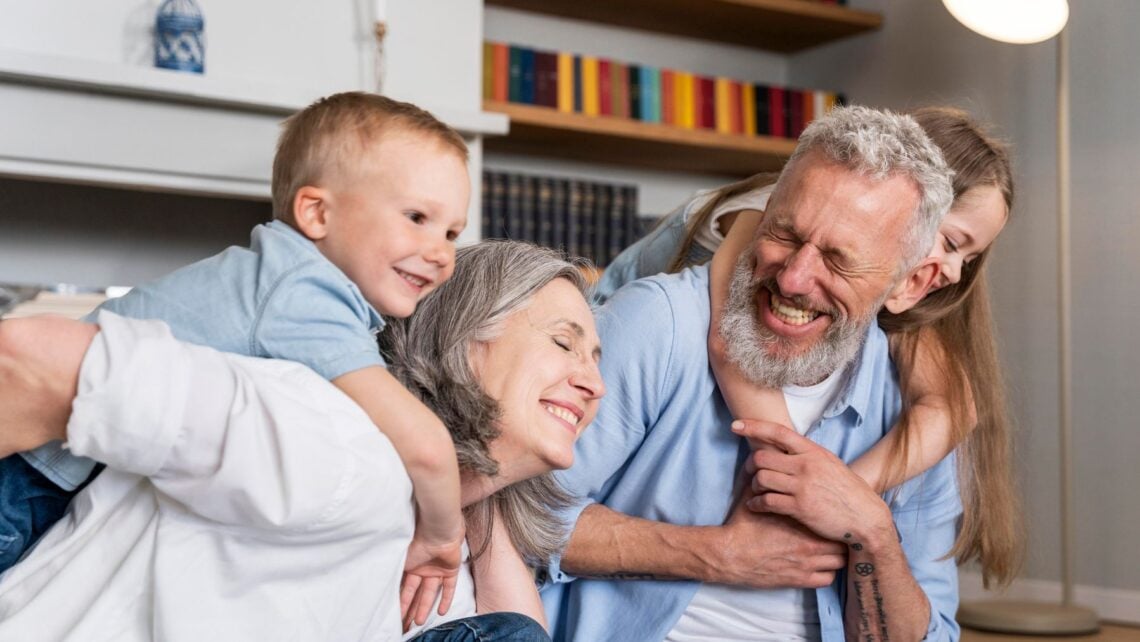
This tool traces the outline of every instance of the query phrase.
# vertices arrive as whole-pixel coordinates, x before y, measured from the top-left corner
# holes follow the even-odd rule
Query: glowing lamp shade
[[[1068,19],[1069,9],[1067,0],[942,0],[947,9],[958,21],[975,32],[998,41],[1018,44],[1037,43],[1051,38],[1061,31]]]

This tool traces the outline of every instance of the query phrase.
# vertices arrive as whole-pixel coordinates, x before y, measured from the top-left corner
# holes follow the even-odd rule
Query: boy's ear
[[[328,233],[328,222],[329,214],[328,191],[314,186],[303,186],[297,190],[293,200],[293,219],[298,230],[312,241],[322,240]]]
[[[884,303],[884,307],[893,314],[899,314],[910,309],[924,298],[933,285],[940,271],[940,266],[936,259],[928,257],[910,271],[904,279],[896,285]]]

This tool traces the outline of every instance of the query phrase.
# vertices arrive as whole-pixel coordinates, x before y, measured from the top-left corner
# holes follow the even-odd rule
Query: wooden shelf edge
[[[616,26],[733,44],[759,49],[790,53],[881,28],[883,20],[882,14],[812,0],[705,0],[698,3],[691,0],[608,0],[604,2],[582,2],[578,0],[485,0],[489,5]]]
[[[484,111],[506,114],[510,120],[510,131],[506,137],[485,139],[487,150],[560,157],[598,163],[629,165],[644,168],[741,176],[778,169],[795,148],[796,140],[760,136],[729,135],[707,130],[693,130],[620,118],[560,112],[550,108],[485,100]]]

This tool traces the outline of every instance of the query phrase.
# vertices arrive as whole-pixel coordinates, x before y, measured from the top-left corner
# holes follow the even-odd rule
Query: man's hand
[[[737,503],[724,526],[724,560],[721,569],[725,577],[714,580],[720,583],[757,588],[817,588],[829,585],[834,581],[835,572],[847,564],[846,549],[842,544],[819,537],[793,520],[780,515],[758,514],[745,507],[756,495],[746,487],[741,501]]]
[[[76,395],[79,370],[86,351],[98,330],[98,326],[57,317],[44,316],[0,321],[0,409],[0,457],[35,448],[52,440],[65,439],[72,401]]]
[[[872,531],[893,531],[893,521],[888,507],[867,483],[831,452],[788,428],[771,422],[753,421],[736,421],[732,430],[752,441],[773,446],[755,451],[746,462],[746,471],[752,474],[751,487],[757,494],[746,502],[749,509],[763,513],[773,513],[793,518],[821,537],[846,544],[867,540]]]

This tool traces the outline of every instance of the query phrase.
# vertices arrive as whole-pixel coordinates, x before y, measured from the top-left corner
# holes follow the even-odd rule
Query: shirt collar
[[[846,387],[825,412],[823,417],[830,418],[840,415],[850,409],[855,415],[855,420],[849,424],[852,428],[860,426],[867,415],[871,404],[874,391],[879,387],[878,376],[883,370],[879,366],[884,359],[889,359],[886,336],[877,323],[871,323],[856,357],[847,367],[854,369],[849,374]]]

